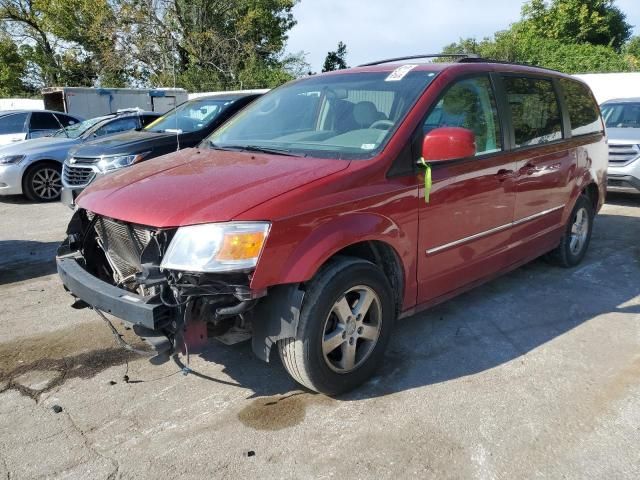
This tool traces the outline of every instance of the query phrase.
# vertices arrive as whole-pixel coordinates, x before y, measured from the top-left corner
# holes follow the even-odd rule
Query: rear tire
[[[60,164],[56,162],[40,162],[28,169],[23,180],[23,191],[26,197],[31,201],[44,202],[50,202],[59,200],[61,195],[62,187],[61,172],[62,168]]]
[[[278,341],[279,354],[285,369],[297,382],[310,389],[323,394],[334,395],[348,391],[358,386],[371,377],[381,362],[394,324],[396,312],[391,288],[385,275],[376,265],[361,259],[344,257],[332,261],[320,270],[308,284],[300,315],[296,337]]]
[[[570,268],[579,264],[585,256],[589,245],[593,227],[594,213],[593,206],[589,198],[582,194],[577,200],[573,210],[570,215],[562,238],[558,247],[549,254],[550,260],[554,263],[565,268]]]

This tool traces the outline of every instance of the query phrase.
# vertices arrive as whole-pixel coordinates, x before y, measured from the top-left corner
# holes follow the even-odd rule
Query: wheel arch
[[[43,158],[31,161],[26,167],[23,172],[22,178],[23,188],[24,184],[26,178],[29,173],[37,167],[44,164],[52,164],[58,167],[62,170],[62,163],[58,160],[47,158]]]
[[[594,213],[598,211],[600,204],[600,190],[595,182],[592,181],[586,185],[583,189],[581,193],[589,199],[594,210]]]
[[[404,268],[397,252],[390,244],[380,240],[368,240],[351,244],[339,250],[329,257],[319,268],[321,268],[328,263],[337,257],[344,256],[366,260],[374,264],[380,268],[388,280],[393,292],[397,316],[402,308],[405,285],[405,275]]]
[[[606,191],[588,169],[582,174],[584,175],[579,176],[573,188],[568,202],[565,207],[562,219],[563,224],[567,221],[578,199],[581,195],[585,195],[590,201],[594,211],[594,213],[597,213],[603,204]]]

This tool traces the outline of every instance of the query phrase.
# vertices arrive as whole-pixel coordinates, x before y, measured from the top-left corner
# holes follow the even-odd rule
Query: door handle
[[[495,174],[498,180],[502,182],[509,178],[513,177],[514,171],[509,169],[501,169]]]

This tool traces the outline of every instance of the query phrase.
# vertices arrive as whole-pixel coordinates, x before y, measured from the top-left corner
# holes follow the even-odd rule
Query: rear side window
[[[500,151],[502,147],[500,128],[495,99],[491,83],[487,76],[461,80],[450,87],[429,114],[423,125],[423,130],[425,134],[434,129],[442,127],[459,127],[474,131],[476,142],[476,155],[480,155]]]
[[[27,113],[19,113],[6,115],[0,117],[0,135],[9,134],[23,133],[27,117]]]
[[[510,108],[516,147],[520,147],[543,144],[562,139],[562,131],[560,110],[554,89],[552,81],[547,79],[538,79],[508,76],[503,78],[508,102]]]
[[[569,115],[570,119],[572,136],[576,136],[600,132],[602,131],[602,125],[600,118],[598,107],[588,87],[582,83],[567,79],[560,79],[560,83]]]
[[[30,126],[30,130],[34,131],[45,130],[57,130],[61,128],[61,127],[54,115],[50,113],[40,112],[33,112],[31,115]]]

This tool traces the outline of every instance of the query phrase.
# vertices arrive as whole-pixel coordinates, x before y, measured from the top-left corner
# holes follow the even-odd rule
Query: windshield
[[[424,71],[411,71],[411,66],[403,66],[392,73],[386,72],[360,73],[314,76],[285,85],[261,97],[207,138],[210,148],[279,152],[284,154],[345,159],[370,158],[383,147],[420,95],[435,77],[435,73]]]
[[[203,129],[215,119],[222,111],[227,106],[231,104],[235,100],[209,99],[204,98],[187,102],[179,106],[145,127],[145,131],[156,132],[175,132],[179,133],[194,132]]]
[[[606,104],[602,106],[602,114],[607,128],[640,128],[640,102],[638,103],[620,103]]]
[[[74,138],[78,138],[92,127],[99,122],[103,121],[106,117],[99,117],[87,120],[74,124],[64,128],[57,131],[51,136],[55,137]]]

